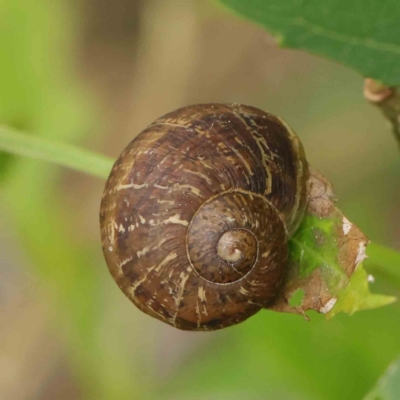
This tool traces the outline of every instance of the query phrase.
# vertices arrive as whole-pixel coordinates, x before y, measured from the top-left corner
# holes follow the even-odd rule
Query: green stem
[[[49,162],[76,170],[96,177],[105,179],[108,177],[114,161],[106,156],[101,155],[70,145],[47,140],[33,135],[24,133],[10,127],[0,126],[0,150]]]
[[[368,271],[374,274],[378,274],[385,277],[391,283],[400,288],[400,253],[396,251],[381,245],[374,243],[370,243],[367,248],[367,253],[369,257],[367,265]]]

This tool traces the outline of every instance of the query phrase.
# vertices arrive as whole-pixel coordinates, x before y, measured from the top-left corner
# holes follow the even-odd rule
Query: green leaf
[[[304,314],[308,310],[313,310],[325,314],[329,318],[342,311],[351,314],[360,310],[374,308],[389,304],[397,300],[393,297],[369,293],[368,276],[360,263],[366,258],[366,247],[369,242],[365,235],[335,207],[333,190],[326,178],[311,168],[310,179],[309,204],[302,222],[295,234],[289,242],[289,271],[280,294],[269,308],[277,311]],[[300,302],[292,298],[300,293],[302,297]]]
[[[374,294],[369,291],[368,280],[368,276],[362,265],[359,265],[357,269],[353,274],[349,282],[338,294],[338,300],[334,308],[327,315],[328,319],[342,311],[351,315],[357,311],[376,308],[390,304],[396,301],[396,297]]]
[[[400,358],[399,358],[391,364],[388,368],[384,374],[379,380],[374,388],[363,400],[396,400],[400,398]]]
[[[281,46],[304,50],[334,60],[354,69],[363,75],[383,82],[389,85],[400,85],[400,2],[396,0],[373,0],[369,1],[361,0],[284,0],[221,0],[219,1],[237,13],[261,25],[277,37]]]
[[[338,248],[336,240],[336,226],[342,222],[336,218],[331,218],[321,219],[315,216],[309,214],[305,216],[299,229],[289,243],[290,249],[290,257],[292,263],[297,263],[299,268],[299,277],[302,279],[308,277],[313,271],[322,266],[330,270],[330,278],[327,283],[332,284],[333,277],[336,277],[335,281],[343,277],[344,272],[342,267],[339,265],[339,261],[337,256]],[[335,282],[332,286],[336,286],[339,282]]]

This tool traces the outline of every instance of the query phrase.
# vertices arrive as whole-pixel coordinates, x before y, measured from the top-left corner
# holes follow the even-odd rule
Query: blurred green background
[[[0,398],[13,400],[114,399],[361,399],[400,351],[399,303],[377,310],[361,312],[351,317],[343,314],[329,321],[313,312],[310,323],[298,316],[261,312],[239,326],[212,333],[181,332],[143,315],[125,298],[109,275],[101,252],[98,217],[99,204],[104,182],[98,179],[33,160],[24,159],[0,153]],[[0,122],[44,137],[75,144],[116,158],[125,145],[153,119],[180,106],[202,102],[242,102],[282,115],[302,138],[310,163],[326,175],[335,186],[341,210],[373,240],[400,251],[400,156],[386,121],[362,97],[363,78],[342,66],[300,52],[277,49],[272,38],[258,27],[238,19],[206,0],[0,0]],[[377,272],[372,290],[399,296],[399,290]]]

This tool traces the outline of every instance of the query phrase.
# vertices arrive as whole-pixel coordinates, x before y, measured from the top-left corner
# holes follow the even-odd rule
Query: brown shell
[[[130,143],[115,163],[106,185],[101,205],[100,217],[103,250],[110,272],[123,292],[140,309],[150,315],[178,328],[188,330],[214,330],[241,322],[268,304],[278,291],[286,270],[287,240],[300,223],[307,202],[306,183],[308,172],[303,149],[297,137],[287,125],[277,117],[252,107],[235,104],[200,104],[179,109],[156,120]]]

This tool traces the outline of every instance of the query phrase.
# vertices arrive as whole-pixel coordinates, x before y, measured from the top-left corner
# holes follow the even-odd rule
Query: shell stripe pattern
[[[301,142],[288,126],[277,117],[252,107],[235,104],[200,104],[179,109],[158,119],[142,132],[127,146],[114,165],[104,191],[101,206],[100,218],[103,250],[110,272],[126,296],[142,311],[175,327],[188,330],[215,330],[244,321],[270,302],[277,293],[286,271],[287,241],[301,221],[307,201],[307,164]]]

